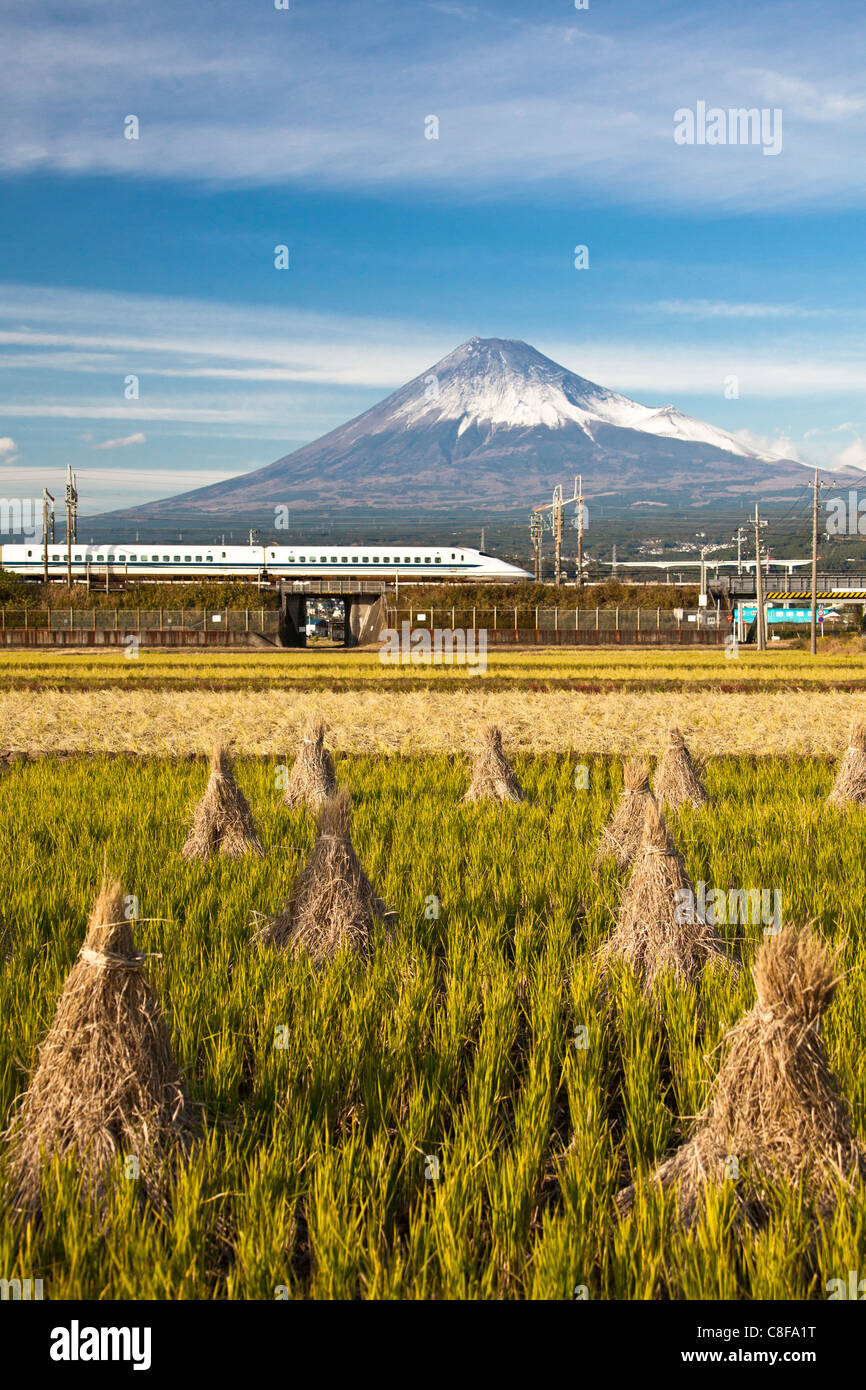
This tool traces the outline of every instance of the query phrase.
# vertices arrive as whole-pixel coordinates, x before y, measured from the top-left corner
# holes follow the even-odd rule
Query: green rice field
[[[458,755],[340,756],[337,777],[354,794],[353,839],[364,867],[399,916],[393,941],[380,933],[367,964],[345,954],[318,974],[304,960],[247,950],[256,916],[280,905],[314,839],[314,821],[280,806],[275,758],[242,758],[236,771],[263,834],[265,858],[185,864],[179,856],[191,812],[208,778],[204,761],[49,757],[13,763],[0,779],[0,906],[4,921],[0,1053],[0,1102],[4,1118],[23,1087],[79,947],[105,862],[140,903],[138,942],[170,1018],[175,1053],[203,1119],[203,1135],[171,1194],[171,1215],[144,1210],[121,1167],[103,1220],[78,1208],[74,1167],[54,1168],[45,1175],[44,1225],[22,1233],[7,1210],[0,1225],[0,1268],[7,1277],[42,1277],[46,1298],[197,1299],[824,1299],[827,1281],[857,1267],[866,1236],[866,1195],[842,1203],[832,1221],[820,1222],[796,1188],[778,1188],[769,1224],[757,1232],[736,1226],[730,1189],[714,1193],[696,1231],[679,1229],[671,1198],[648,1190],[626,1220],[616,1214],[614,1194],[673,1150],[706,1098],[723,1032],[755,1002],[751,977],[704,976],[699,992],[667,982],[661,1012],[654,1009],[625,968],[615,969],[606,994],[594,955],[611,926],[623,877],[611,866],[592,870],[596,840],[621,786],[620,761],[576,752],[515,758],[529,803],[515,806],[462,806],[468,764]],[[671,818],[672,831],[693,882],[782,890],[785,920],[812,922],[824,940],[841,945],[845,976],[823,1026],[826,1045],[862,1142],[866,1142],[866,941],[866,815],[823,808],[833,775],[827,759],[793,757],[714,757],[705,770],[713,805]],[[751,963],[762,926],[721,926],[731,948]],[[588,790],[575,773],[581,762],[589,767]]]

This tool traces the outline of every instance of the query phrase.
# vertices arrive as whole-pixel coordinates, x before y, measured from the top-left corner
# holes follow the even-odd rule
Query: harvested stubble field
[[[508,746],[524,752],[655,753],[664,742],[671,719],[686,731],[692,748],[701,755],[777,753],[834,756],[844,747],[852,717],[863,712],[863,695],[858,692],[769,690],[749,693],[690,688],[650,692],[611,688],[592,694],[579,691],[493,690],[464,677],[458,690],[395,691],[373,682],[358,690],[312,692],[290,686],[266,691],[161,690],[17,691],[0,696],[3,739],[7,750],[28,754],[95,752],[180,756],[208,752],[217,738],[231,738],[241,753],[293,755],[309,718],[324,718],[332,747],[347,753],[445,753],[468,750],[476,742],[482,725],[493,722],[505,730]]]
[[[205,1106],[205,1136],[177,1185],[170,1214],[141,1216],[133,1181],[118,1180],[103,1226],[75,1207],[76,1172],[57,1171],[46,1195],[44,1225],[19,1252],[12,1222],[2,1221],[0,1264],[8,1277],[43,1277],[46,1297],[274,1297],[279,1286],[302,1298],[570,1298],[581,1284],[592,1298],[822,1298],[827,1280],[857,1268],[866,1232],[866,1201],[843,1202],[831,1223],[810,1222],[799,1191],[779,1188],[768,1227],[757,1233],[735,1229],[729,1194],[718,1196],[688,1235],[677,1225],[670,1197],[642,1196],[630,1217],[618,1218],[613,1197],[623,1183],[646,1174],[680,1141],[684,1119],[700,1110],[717,1063],[712,1054],[727,1027],[754,1003],[751,977],[703,979],[700,1035],[695,989],[668,984],[661,1017],[624,968],[613,968],[611,997],[603,1000],[595,952],[609,931],[621,879],[610,863],[594,876],[591,857],[622,780],[618,762],[589,757],[589,790],[575,787],[576,754],[519,756],[514,766],[529,803],[510,806],[463,806],[468,767],[458,756],[338,757],[338,781],[353,790],[353,840],[373,882],[400,915],[393,942],[379,935],[366,965],[346,956],[317,976],[304,961],[247,952],[251,915],[279,905],[313,839],[313,821],[280,805],[274,758],[240,759],[236,771],[262,833],[265,857],[186,864],[179,859],[190,812],[208,779],[206,762],[89,758],[15,763],[0,781],[0,873],[7,957],[2,976],[0,1078],[4,1116],[19,1091],[79,947],[104,858],[140,902],[139,950],[162,953],[146,965],[171,1016],[173,1045],[193,1099]],[[823,1033],[862,1142],[866,1137],[866,1058],[863,1051],[866,816],[824,808],[833,772],[819,760],[723,757],[710,762],[705,780],[716,805],[680,812],[671,825],[691,878],[724,887],[767,885],[783,890],[785,918],[813,920],[825,940],[843,943],[845,977]],[[762,928],[748,925],[720,928],[750,963]]]

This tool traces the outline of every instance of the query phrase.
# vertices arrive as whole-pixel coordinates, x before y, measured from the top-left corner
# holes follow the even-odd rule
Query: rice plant
[[[41,1170],[40,1220],[27,1227],[8,1201],[0,1222],[0,1273],[43,1279],[47,1298],[225,1298],[824,1298],[827,1281],[857,1267],[866,1223],[866,1197],[857,1189],[818,1209],[798,1177],[763,1184],[761,1224],[741,1223],[730,1186],[714,1188],[686,1231],[673,1194],[644,1180],[679,1148],[713,1093],[724,1034],[756,1005],[751,969],[766,923],[729,912],[715,928],[745,968],[680,983],[669,974],[651,1000],[623,960],[602,976],[597,952],[614,925],[628,870],[592,861],[621,786],[620,764],[573,749],[544,755],[514,754],[514,772],[527,796],[523,804],[463,803],[470,765],[457,753],[335,756],[336,780],[352,794],[352,843],[371,882],[396,915],[392,932],[377,924],[366,957],[343,948],[322,968],[305,952],[249,950],[250,922],[278,912],[310,854],[317,828],[308,810],[283,805],[279,756],[239,757],[234,772],[259,831],[264,854],[184,860],[180,853],[207,775],[203,761],[162,758],[53,757],[13,763],[0,781],[0,900],[5,931],[0,993],[0,1109],[8,1124],[52,1022],[65,979],[74,965],[104,864],[139,901],[135,943],[165,1011],[185,1093],[203,1117],[188,1159],[168,1176],[165,1204],[155,1208],[121,1164],[107,1179],[99,1213],[81,1201],[82,1174],[73,1158],[58,1153]],[[821,1031],[828,1063],[848,1104],[854,1140],[863,1146],[866,1081],[863,923],[866,918],[866,816],[824,806],[834,774],[828,762],[807,757],[722,757],[707,760],[704,779],[710,802],[671,813],[668,826],[690,882],[738,907],[766,889],[782,895],[785,919],[805,923],[840,954],[841,981]],[[617,1209],[616,1194],[637,1180],[636,1200],[628,1214]],[[0,1152],[0,1179],[10,1176],[9,1144]]]

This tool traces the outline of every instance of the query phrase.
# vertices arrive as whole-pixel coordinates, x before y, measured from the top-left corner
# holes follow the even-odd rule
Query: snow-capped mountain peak
[[[389,421],[407,427],[457,421],[458,438],[474,427],[484,430],[549,428],[554,430],[575,424],[592,440],[599,425],[606,425],[710,445],[744,457],[769,459],[720,429],[687,416],[673,406],[647,407],[565,369],[523,341],[473,337],[389,398]]]

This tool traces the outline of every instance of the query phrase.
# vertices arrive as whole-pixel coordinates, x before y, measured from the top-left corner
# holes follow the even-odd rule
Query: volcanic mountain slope
[[[296,510],[384,509],[453,512],[471,505],[497,511],[536,502],[581,472],[585,494],[686,505],[745,495],[781,496],[802,485],[806,475],[803,465],[757,452],[725,432],[670,407],[646,407],[568,371],[522,341],[472,338],[425,372],[358,417],[266,467],[226,481],[116,515],[131,518],[270,516],[279,503]]]

